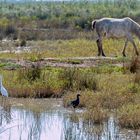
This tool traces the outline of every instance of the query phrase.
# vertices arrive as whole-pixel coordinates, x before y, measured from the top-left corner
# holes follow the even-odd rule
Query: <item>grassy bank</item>
[[[97,56],[98,51],[96,43],[97,42],[93,39],[87,39],[81,38],[81,39],[61,40],[55,40],[37,41],[26,41],[26,48],[24,47],[19,48],[20,44],[20,41],[13,42],[4,42],[0,44],[2,46],[0,47],[1,51],[9,50],[6,52],[1,53],[0,58],[3,59],[11,58],[15,58],[19,60],[26,59],[34,61],[34,60],[38,60],[42,58],[46,58],[50,57],[55,58],[59,58],[78,57],[90,57]],[[122,51],[125,42],[123,39],[119,40],[115,40],[109,39],[111,40],[103,40],[103,48],[106,55],[107,56],[114,57],[118,57],[118,59],[121,59],[122,55],[121,51]],[[126,54],[128,57],[129,58],[135,54],[133,46],[129,43],[127,48],[126,49]],[[136,44],[138,45],[138,41],[139,40],[135,39]]]
[[[108,70],[111,73],[123,73],[123,68],[108,67],[107,66],[106,71],[104,66],[100,67],[102,68],[52,68],[47,67],[42,69],[40,68],[29,68],[19,69],[11,71],[9,71],[1,69],[0,73],[3,75],[4,79],[3,83],[7,88],[11,97],[44,97],[57,96],[59,97],[67,91],[72,91],[83,90],[88,89],[93,91],[98,89],[98,81],[97,79],[101,77],[99,73],[102,73],[102,75],[106,74]]]

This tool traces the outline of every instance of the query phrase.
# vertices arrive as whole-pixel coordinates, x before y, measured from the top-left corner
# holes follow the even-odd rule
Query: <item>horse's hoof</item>
[[[122,53],[123,57],[126,57],[125,53]]]

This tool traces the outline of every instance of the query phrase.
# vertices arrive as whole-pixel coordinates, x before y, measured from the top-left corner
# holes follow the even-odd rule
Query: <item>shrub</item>
[[[9,34],[17,34],[17,29],[13,26],[15,25],[8,25],[5,29],[5,33],[7,37]]]
[[[66,79],[65,86],[66,89],[71,89],[69,90],[74,89],[74,85],[76,81],[76,77],[78,76],[78,72],[76,68],[68,68],[70,69],[66,69],[63,73],[62,77],[65,79]],[[60,75],[60,77],[61,77],[61,76]]]
[[[139,57],[133,57],[130,65],[130,72],[134,73],[138,71],[140,68],[140,61]]]
[[[29,81],[30,82],[32,82],[40,78],[41,74],[41,70],[38,64],[36,65],[34,64],[33,63],[31,68],[27,68],[19,70],[18,75],[18,80],[21,81],[23,80],[21,79],[25,79]]]
[[[78,84],[79,90],[89,89],[90,90],[94,90],[94,91],[98,89],[98,80],[96,78],[94,74],[90,73],[83,73],[85,74],[80,74],[79,76],[79,80],[77,80]]]
[[[40,78],[41,72],[41,70],[38,64],[37,66],[33,64],[31,69],[27,70],[27,77],[28,81],[32,82],[33,81]]]
[[[22,40],[20,43],[20,45],[21,47],[26,46],[26,40]]]
[[[13,25],[11,21],[6,18],[2,18],[0,21],[0,25],[1,39],[5,37],[9,37],[13,36],[13,40],[15,37],[15,35],[16,37],[18,33],[16,28],[15,25]]]
[[[132,83],[128,84],[128,91],[132,93],[138,93],[139,89],[139,84],[135,83]]]
[[[73,89],[78,90],[86,90],[84,89],[95,90],[93,91],[97,90],[98,86],[98,82],[94,74],[94,72],[93,74],[90,70],[89,72],[85,70],[83,70],[83,71],[77,68],[66,68],[63,73],[60,73],[60,78],[63,78],[65,81],[65,87],[66,89],[75,90]]]
[[[140,57],[138,56],[139,57],[134,57],[132,60],[132,61],[130,65],[130,70],[132,73],[136,73],[135,77],[135,81],[133,82],[137,83],[140,83]]]

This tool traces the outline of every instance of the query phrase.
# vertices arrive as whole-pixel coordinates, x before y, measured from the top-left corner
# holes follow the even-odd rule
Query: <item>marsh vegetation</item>
[[[6,103],[4,107],[4,108],[1,109],[1,113],[0,114],[1,118],[0,119],[2,123],[0,123],[0,138],[6,140],[13,140],[17,139],[22,140],[26,140],[24,139],[30,140],[34,139],[41,140],[47,140],[51,139],[56,140],[78,140],[78,139],[82,140],[104,139],[104,140],[113,139],[139,139],[140,137],[138,131],[132,130],[128,132],[126,130],[119,127],[117,119],[111,115],[106,121],[106,119],[100,124],[99,125],[97,121],[96,124],[89,120],[85,119],[85,110],[81,109],[77,109],[74,113],[69,107],[69,109],[63,108],[62,103],[63,105],[62,99],[30,99],[26,98],[26,99],[22,98],[18,99],[14,98],[9,98]]]
[[[3,84],[9,92],[9,97],[6,101],[5,105],[0,108],[0,123],[0,139],[8,140],[7,136],[12,140],[24,139],[24,135],[27,140],[35,139],[42,140],[46,136],[53,140],[54,132],[58,131],[55,140],[70,140],[115,139],[140,139],[140,62],[140,57],[135,57],[133,47],[129,43],[126,50],[127,58],[122,58],[121,53],[125,40],[103,40],[104,48],[107,58],[97,57],[96,35],[91,30],[91,20],[103,17],[117,17],[119,18],[128,16],[139,23],[139,10],[140,2],[136,0],[135,1],[127,0],[124,1],[120,0],[111,1],[106,0],[90,2],[88,1],[73,2],[75,1],[63,2],[14,3],[1,3],[0,8],[0,38],[0,74],[3,75]],[[74,99],[77,93],[81,93],[79,106],[74,110],[67,107],[68,102]],[[139,47],[139,40],[134,38],[137,46]],[[18,135],[11,135],[15,131],[19,131]]]

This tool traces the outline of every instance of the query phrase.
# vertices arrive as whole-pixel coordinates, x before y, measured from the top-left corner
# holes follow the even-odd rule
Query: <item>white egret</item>
[[[2,76],[0,74],[0,91],[2,95],[3,96],[8,97],[8,93],[4,86],[2,84]]]

